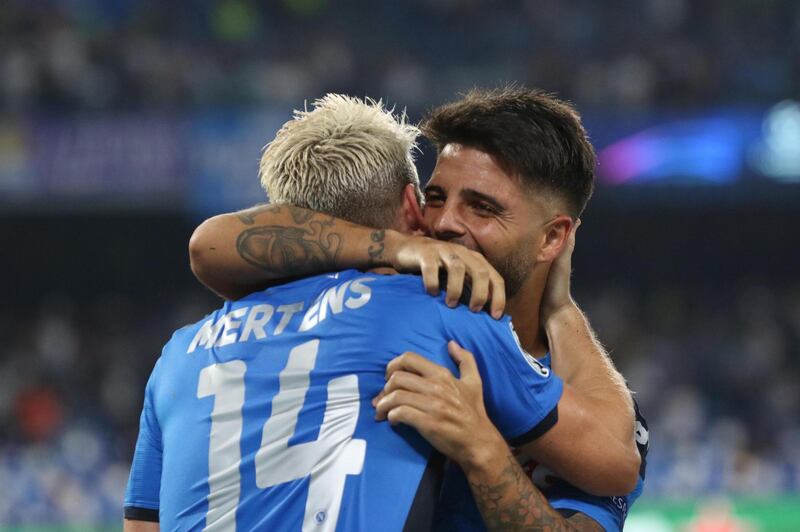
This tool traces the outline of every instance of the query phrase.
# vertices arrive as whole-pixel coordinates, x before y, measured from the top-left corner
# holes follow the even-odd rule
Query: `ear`
[[[404,188],[400,215],[402,219],[402,222],[408,232],[425,231],[425,225],[421,207],[416,192],[417,188],[412,184],[407,184]]]
[[[542,245],[537,256],[537,262],[543,262],[548,263],[554,261],[562,252],[567,245],[570,232],[575,222],[570,216],[564,215],[559,215],[549,222],[545,228]]]

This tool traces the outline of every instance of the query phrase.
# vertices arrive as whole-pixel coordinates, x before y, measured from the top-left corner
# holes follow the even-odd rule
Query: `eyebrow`
[[[428,185],[424,188],[423,192],[426,194],[430,192],[431,193],[435,193],[439,194],[444,195],[444,191],[441,187],[434,185]]]
[[[483,201],[489,204],[499,212],[505,211],[506,207],[501,203],[493,197],[483,193],[477,191],[473,189],[462,189],[461,194],[464,199],[469,200],[475,201],[476,200]]]
[[[473,189],[466,188],[461,190],[461,196],[468,201],[483,201],[491,205],[497,212],[502,212],[506,210],[505,206],[493,197]],[[442,187],[435,185],[429,185],[424,188],[423,194],[435,194],[445,196],[447,195]]]

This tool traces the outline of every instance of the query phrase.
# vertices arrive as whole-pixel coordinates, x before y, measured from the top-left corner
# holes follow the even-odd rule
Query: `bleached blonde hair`
[[[313,110],[296,110],[293,119],[284,124],[273,141],[266,146],[260,162],[260,180],[272,203],[290,204],[343,218],[356,223],[378,228],[391,227],[401,203],[403,190],[408,183],[414,185],[418,202],[423,202],[413,158],[420,130],[409,122],[404,112],[396,115],[379,100],[361,99],[338,94],[329,94],[313,102]]]

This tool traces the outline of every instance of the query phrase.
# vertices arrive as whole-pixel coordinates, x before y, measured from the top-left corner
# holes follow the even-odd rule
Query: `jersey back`
[[[435,498],[420,497],[433,449],[412,429],[376,422],[370,401],[384,387],[386,363],[404,351],[415,351],[456,372],[445,345],[452,338],[474,352],[484,375],[488,412],[505,436],[513,438],[540,431],[551,417],[561,392],[561,382],[546,371],[538,371],[517,352],[509,322],[497,322],[485,316],[447,309],[442,300],[427,296],[418,277],[406,276],[377,276],[351,270],[334,275],[314,277],[261,292],[225,306],[198,323],[178,330],[164,349],[147,386],[139,436],[125,503],[128,517],[144,510],[158,513],[161,530],[401,530],[419,514],[432,516]]]

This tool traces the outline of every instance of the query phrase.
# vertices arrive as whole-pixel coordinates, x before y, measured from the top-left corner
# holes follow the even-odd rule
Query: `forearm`
[[[123,532],[159,532],[160,528],[159,523],[155,522],[143,521],[136,520],[124,519],[123,526]]]
[[[586,318],[580,309],[573,302],[556,312],[544,323],[550,346],[553,370],[579,394],[588,400],[586,403],[592,415],[598,417],[613,435],[626,445],[636,447],[633,440],[634,424],[634,412],[631,396],[623,377],[616,369],[608,355],[596,338]]]
[[[229,299],[237,299],[256,290],[304,276],[355,267],[360,268],[385,265],[384,253],[387,240],[394,236],[394,232],[367,228],[305,209],[288,205],[261,205],[240,212],[220,215],[207,220],[196,229],[191,239],[189,249],[192,270],[199,280],[217,294]]]
[[[574,520],[565,518],[554,509],[525,473],[504,442],[500,442],[495,450],[479,464],[465,464],[463,467],[475,500],[489,531],[554,531],[599,530],[595,522],[581,515],[576,515]]]

